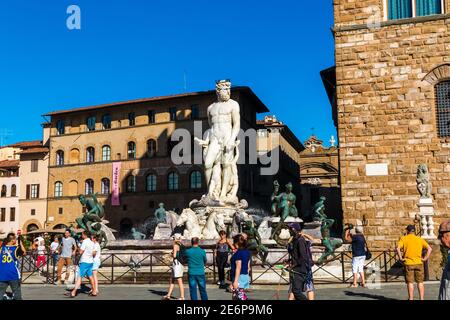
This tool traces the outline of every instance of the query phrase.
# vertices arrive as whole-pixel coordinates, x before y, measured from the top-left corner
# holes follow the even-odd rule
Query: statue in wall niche
[[[239,183],[238,184],[237,160],[239,156],[238,149],[239,142],[236,140],[240,130],[240,108],[239,103],[231,99],[231,82],[228,80],[221,80],[216,82],[217,101],[209,106],[207,110],[208,121],[210,126],[205,140],[195,139],[198,144],[204,148],[205,174],[207,186],[207,194],[203,196],[201,202],[207,205],[217,202],[219,204],[237,204],[238,200],[236,196]]]
[[[131,231],[132,236],[134,240],[144,240],[146,239],[146,235],[140,232],[135,228],[132,228]]]
[[[430,176],[427,165],[425,164],[420,164],[418,167],[416,176],[417,188],[421,196],[421,198],[431,198],[432,185],[430,181]]]
[[[285,220],[290,217],[298,218],[298,211],[295,204],[296,202],[296,196],[292,193],[293,187],[292,183],[288,183],[285,187],[285,193],[278,194],[280,187],[279,183],[275,180],[273,184],[274,186],[274,190],[271,199],[272,203],[271,210],[273,216],[280,216],[280,221],[275,229],[273,230],[271,239],[280,231]]]
[[[167,217],[165,208],[164,203],[160,203],[159,206],[159,207],[155,212],[156,224],[160,224],[161,223],[166,224],[167,222]]]

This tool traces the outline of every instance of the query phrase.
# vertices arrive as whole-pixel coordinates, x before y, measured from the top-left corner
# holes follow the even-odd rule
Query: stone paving
[[[105,285],[100,288],[101,294],[97,297],[90,297],[84,293],[80,293],[75,299],[71,299],[63,294],[67,292],[65,286],[43,285],[23,285],[22,290],[24,300],[95,300],[161,300],[163,296],[167,293],[167,287],[159,285]],[[406,289],[403,283],[391,283],[389,284],[381,284],[381,288],[376,289],[362,288],[349,288],[346,286],[318,286],[316,293],[317,300],[406,300],[407,296]],[[259,286],[252,288],[248,295],[251,300],[287,300],[287,286]],[[231,300],[230,294],[213,286],[208,286],[208,293],[211,300]],[[426,283],[426,300],[437,300],[439,285],[437,282]],[[174,293],[176,297],[180,294],[177,288]],[[188,290],[186,290],[186,298],[189,298]]]

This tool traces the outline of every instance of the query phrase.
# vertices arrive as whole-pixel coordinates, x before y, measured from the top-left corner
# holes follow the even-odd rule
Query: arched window
[[[64,230],[68,228],[68,226],[64,224],[59,224],[55,226],[54,225],[53,230]]]
[[[151,139],[147,141],[147,156],[151,158],[155,156],[157,151],[156,141],[157,140]]]
[[[436,84],[435,87],[436,102],[437,114],[438,131],[440,137],[450,137],[450,115],[448,111],[450,108],[450,80],[442,81]]]
[[[136,176],[132,175],[130,175],[126,180],[126,190],[128,193],[132,193],[136,192]]]
[[[107,195],[110,193],[110,180],[107,178],[103,178],[101,182],[101,190],[102,194]]]
[[[136,144],[133,142],[129,142],[128,145],[128,159],[136,159]]]
[[[170,172],[168,176],[168,190],[173,191],[178,190],[179,188],[179,175],[175,172]]]
[[[155,174],[148,174],[146,178],[146,191],[149,192],[155,192],[156,190],[156,188],[157,178]]]
[[[94,194],[94,181],[91,179],[89,179],[85,181],[85,194],[88,195]]]
[[[95,149],[92,147],[88,147],[86,151],[86,161],[87,163],[91,163],[95,162]]]
[[[62,182],[59,182],[59,181],[55,183],[55,186],[54,195],[56,198],[64,196],[63,195],[63,186]]]
[[[11,187],[11,197],[16,197],[17,195],[17,187],[14,183]]]
[[[26,229],[27,231],[27,233],[40,229],[39,228],[36,224],[31,224],[29,225],[28,225]]]
[[[110,161],[111,159],[111,147],[108,145],[106,145],[102,147],[102,161]]]
[[[59,149],[56,153],[56,165],[59,166],[63,166],[64,164],[64,151],[60,150]]]
[[[202,176],[200,171],[196,170],[194,171],[192,171],[190,175],[190,188],[193,189],[201,189],[202,187]]]
[[[1,189],[1,196],[2,198],[7,196],[7,186],[5,185],[3,185]]]

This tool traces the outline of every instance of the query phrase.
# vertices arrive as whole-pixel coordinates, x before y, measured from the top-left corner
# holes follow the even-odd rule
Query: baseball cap
[[[413,225],[408,225],[406,228],[406,229],[408,232],[412,232],[416,230],[415,226]]]

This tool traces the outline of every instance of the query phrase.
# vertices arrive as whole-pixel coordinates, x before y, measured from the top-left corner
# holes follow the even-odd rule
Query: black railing
[[[172,270],[172,261],[171,256],[168,252],[148,251],[139,252],[107,253],[102,255],[102,266],[98,271],[98,279],[101,284],[160,284],[169,282]],[[402,281],[404,274],[402,264],[398,261],[395,251],[372,251],[372,258],[365,263],[366,274],[368,279],[373,279],[377,282],[391,282]],[[32,253],[22,257],[19,261],[19,267],[22,274],[22,284],[54,284],[57,280],[57,263],[51,254],[45,254],[45,264],[37,265],[37,254]],[[335,258],[321,265],[314,267],[313,273],[316,284],[335,283],[349,283],[352,279],[351,252],[337,252]],[[289,257],[288,253],[282,252],[274,263],[263,263],[259,257],[254,258],[251,265],[251,284],[289,284],[289,274],[283,267]],[[218,275],[215,253],[211,250],[207,250],[208,262],[205,267],[206,274],[208,283],[216,283]],[[71,279],[74,278],[75,267],[70,268],[64,267],[63,271],[72,273]],[[76,256],[74,263],[78,260]]]

